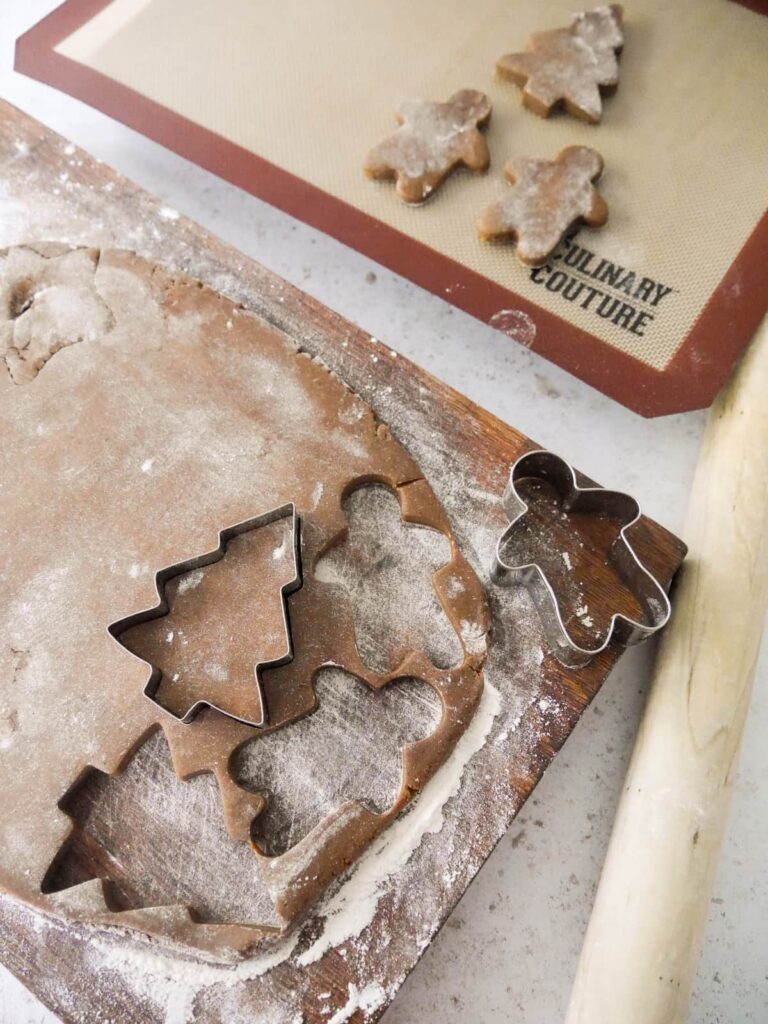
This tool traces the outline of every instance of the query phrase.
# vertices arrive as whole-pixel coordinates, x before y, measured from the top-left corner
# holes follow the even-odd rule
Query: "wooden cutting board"
[[[182,1022],[191,1021],[359,1022],[378,1019],[538,781],[620,655],[611,649],[582,669],[568,671],[546,653],[541,626],[524,593],[489,592],[494,631],[485,672],[486,692],[468,741],[441,770],[405,818],[386,833],[376,857],[367,854],[342,888],[323,899],[291,948],[232,965],[196,962],[191,952],[153,945],[126,931],[63,923],[44,916],[4,894],[0,900],[0,954],[4,963],[65,1021]],[[499,501],[511,463],[533,443],[340,317],[198,227],[14,108],[0,103],[0,246],[45,239],[132,250],[200,279],[255,312],[333,370],[368,403],[418,463],[445,508],[461,548],[485,584],[492,545],[505,520]],[[633,528],[632,539],[639,556],[664,584],[669,583],[685,552],[680,540],[645,518]],[[156,841],[156,829],[126,807],[124,827],[138,843]]]

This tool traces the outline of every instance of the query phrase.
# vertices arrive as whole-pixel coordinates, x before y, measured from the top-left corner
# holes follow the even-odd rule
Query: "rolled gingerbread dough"
[[[343,591],[314,572],[318,560],[346,540],[343,498],[365,483],[384,484],[397,497],[402,520],[436,529],[449,541],[450,557],[432,578],[439,603],[459,636],[461,621],[490,627],[481,584],[459,551],[440,505],[415,463],[364,403],[322,364],[301,352],[297,342],[207,287],[129,253],[34,243],[0,253],[0,602],[0,883],[8,892],[63,917],[135,928],[207,951],[243,950],[288,928],[409,802],[444,761],[473,716],[482,688],[483,645],[474,640],[455,665],[439,667],[407,637],[397,665],[385,672],[372,671],[359,656],[351,603]],[[251,844],[251,825],[270,797],[240,786],[229,771],[236,751],[259,740],[253,728],[212,710],[183,725],[142,694],[148,665],[108,633],[110,624],[156,603],[155,572],[216,547],[218,531],[292,500],[300,517],[304,587],[289,598],[295,658],[263,676],[270,717],[267,733],[289,728],[316,709],[315,677],[322,666],[336,665],[376,692],[405,677],[423,681],[439,695],[443,715],[432,734],[404,747],[402,785],[393,806],[377,814],[354,800],[332,810],[294,847],[271,857],[252,844],[257,876],[274,906],[277,922],[197,920],[183,905],[116,907],[100,877],[52,893],[50,875],[71,842],[73,823],[60,806],[93,772],[120,773],[150,736],[162,728],[179,778],[214,773],[230,844]],[[221,614],[237,646],[249,622],[252,637],[275,629],[275,602],[258,598],[270,577],[234,572],[223,594],[239,613]],[[204,662],[214,634],[190,628],[189,641]],[[139,837],[153,856],[151,834]],[[262,540],[279,550],[279,536]]]

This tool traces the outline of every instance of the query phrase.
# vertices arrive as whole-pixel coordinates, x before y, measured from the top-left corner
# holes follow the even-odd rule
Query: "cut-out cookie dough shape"
[[[364,163],[364,171],[371,178],[379,180],[395,180],[397,193],[406,203],[419,203],[425,200],[457,166],[463,165],[475,171],[486,171],[491,161],[487,141],[480,130],[488,124],[491,114],[491,102],[483,92],[465,89],[455,93],[444,103],[418,99],[407,101],[398,109],[396,119],[400,126],[392,135],[369,151]]]
[[[591,227],[602,227],[608,219],[608,206],[593,185],[599,178],[603,169],[603,158],[591,148],[576,146],[563,149],[553,161],[527,157],[514,157],[504,167],[504,175],[513,187],[505,197],[485,209],[478,224],[479,237],[485,241],[506,238],[516,239],[517,255],[523,263],[533,266],[544,264],[573,224],[582,221]]]
[[[623,8],[617,4],[602,6],[574,15],[570,27],[532,34],[526,52],[504,55],[498,61],[496,67],[500,75],[523,87],[523,105],[539,116],[546,117],[561,103],[572,116],[597,124],[602,116],[601,90],[605,95],[615,90],[618,84],[618,68],[617,53],[623,46]]]
[[[3,362],[13,384],[26,385],[33,381],[46,362],[58,351],[84,341],[93,341],[114,328],[114,316],[92,283],[98,260],[98,251],[91,249],[68,250],[63,246],[56,248],[60,258],[51,260],[30,245],[10,249],[2,258],[0,269],[0,370]]]
[[[269,722],[269,711],[264,696],[261,671],[289,663],[293,657],[287,598],[301,586],[298,519],[294,505],[289,503],[220,532],[218,548],[156,573],[157,605],[115,623],[109,628],[116,640],[151,667],[144,694],[180,721],[188,724],[206,706],[249,725],[260,727]],[[229,603],[229,618],[221,616],[234,585],[233,574],[247,574],[252,588],[247,599]],[[254,621],[263,623],[254,633]]]

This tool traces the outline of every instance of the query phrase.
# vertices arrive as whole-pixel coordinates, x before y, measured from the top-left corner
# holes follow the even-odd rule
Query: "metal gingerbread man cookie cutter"
[[[293,660],[293,643],[286,597],[302,587],[300,551],[300,522],[294,502],[289,502],[257,516],[221,530],[218,535],[218,546],[212,550],[162,569],[155,573],[155,587],[158,597],[158,603],[119,620],[108,626],[108,632],[119,643],[122,634],[135,626],[167,615],[171,609],[165,593],[166,584],[172,579],[220,561],[224,556],[229,542],[237,536],[289,517],[292,525],[292,538],[295,575],[281,587],[281,603],[284,633],[286,638],[286,653],[279,658],[254,664],[254,682],[261,713],[259,720],[242,718],[208,700],[196,700],[183,715],[178,715],[155,698],[164,674],[159,668],[141,659],[150,668],[150,675],[142,693],[175,721],[189,724],[203,708],[211,708],[231,718],[257,728],[267,726],[269,717],[260,673],[267,668],[276,668]]]
[[[640,505],[631,496],[597,487],[580,487],[572,466],[553,453],[537,449],[520,457],[512,467],[502,501],[510,521],[497,542],[490,569],[492,581],[501,586],[523,585],[531,593],[556,657],[566,666],[583,666],[615,642],[627,646],[644,641],[664,627],[672,614],[669,599],[661,584],[640,560],[627,536],[628,532],[641,518]],[[565,512],[603,515],[624,522],[608,554],[625,584],[634,594],[647,613],[647,621],[639,621],[618,611],[612,614],[604,639],[592,648],[575,641],[566,623],[560,599],[545,570],[538,562],[510,563],[504,559],[504,550],[518,523],[529,512],[529,506],[516,488],[520,481],[532,478],[543,480],[554,489]]]

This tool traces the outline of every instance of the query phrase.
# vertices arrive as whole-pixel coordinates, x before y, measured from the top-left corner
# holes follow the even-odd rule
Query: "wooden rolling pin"
[[[566,1024],[683,1024],[687,1019],[691,989],[707,914],[768,603],[768,321],[766,317],[743,360],[710,411],[694,480],[684,535],[690,549],[676,590],[673,618],[662,639],[647,704],[632,757],[577,972]]]

